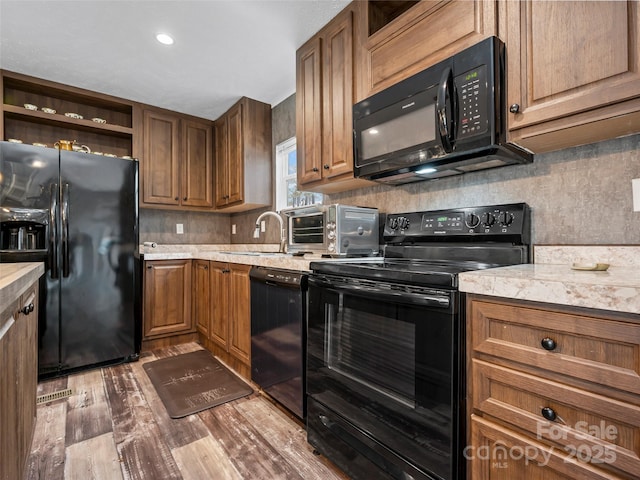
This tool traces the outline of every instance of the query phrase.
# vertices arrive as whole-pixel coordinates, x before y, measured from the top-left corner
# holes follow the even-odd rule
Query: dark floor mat
[[[171,418],[180,418],[230,401],[251,394],[253,390],[223,365],[206,350],[202,350],[166,358],[143,364],[145,370],[167,410]]]

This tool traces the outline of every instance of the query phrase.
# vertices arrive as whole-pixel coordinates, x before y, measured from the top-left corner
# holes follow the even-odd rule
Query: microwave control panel
[[[489,126],[489,121],[487,109],[487,70],[486,65],[482,65],[461,75],[455,76],[455,83],[457,91],[459,116],[458,139],[469,137],[486,132]]]

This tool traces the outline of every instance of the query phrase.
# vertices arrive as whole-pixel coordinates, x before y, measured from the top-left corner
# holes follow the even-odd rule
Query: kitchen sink
[[[270,252],[248,251],[219,251],[215,253],[218,253],[232,255],[255,256],[263,257],[272,256],[287,256],[292,255],[288,253],[276,252]]]

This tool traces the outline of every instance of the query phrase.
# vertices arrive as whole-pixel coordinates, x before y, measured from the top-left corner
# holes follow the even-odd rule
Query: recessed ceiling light
[[[173,38],[169,35],[164,33],[160,33],[156,35],[156,39],[161,43],[166,45],[170,45],[174,43],[174,42]]]

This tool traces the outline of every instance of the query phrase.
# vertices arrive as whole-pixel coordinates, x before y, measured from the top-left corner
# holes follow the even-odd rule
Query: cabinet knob
[[[33,309],[35,308],[33,303],[28,304],[30,305],[25,305],[21,310],[20,308],[20,312],[25,315],[28,315],[35,310]]]
[[[152,269],[153,268],[152,265],[147,265],[146,269],[147,268],[148,269]]]
[[[323,165],[323,167],[325,170],[329,170],[330,166],[328,164],[324,164],[326,165]]]
[[[184,198],[183,196],[183,201],[186,201],[187,199],[186,195]]]
[[[204,270],[208,270],[208,266],[206,264],[204,267]]]
[[[541,344],[544,349],[548,351],[554,351],[557,346],[556,342],[552,339],[548,337],[546,337],[541,340]]]
[[[515,103],[510,106],[509,111],[514,114],[519,113],[520,109],[520,105],[516,103]]]
[[[175,201],[178,201],[179,199],[180,198],[176,196],[175,199]]]
[[[230,270],[228,269],[222,269],[222,273],[230,273]]]
[[[320,170],[316,167],[313,167],[312,170],[313,172],[317,172]]]
[[[541,412],[542,416],[549,421],[554,421],[557,419],[557,415],[555,411],[552,408],[548,407],[542,407]]]

